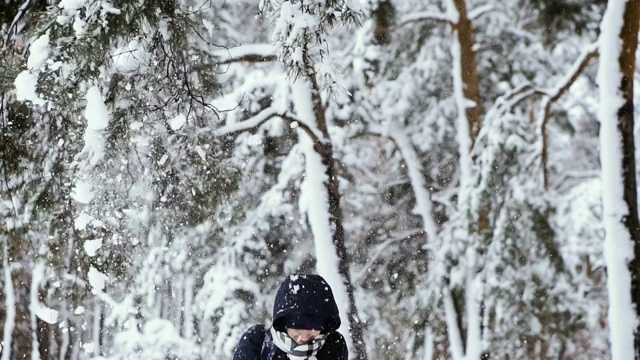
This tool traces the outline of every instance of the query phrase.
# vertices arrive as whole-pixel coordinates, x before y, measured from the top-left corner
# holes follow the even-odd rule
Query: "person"
[[[294,274],[286,277],[281,284],[276,295],[274,303],[272,325],[268,328],[261,324],[255,325],[250,328],[243,334],[236,347],[234,353],[233,360],[296,360],[300,359],[323,360],[348,360],[348,350],[344,337],[337,331],[341,323],[338,309],[330,286],[320,275],[312,274]]]

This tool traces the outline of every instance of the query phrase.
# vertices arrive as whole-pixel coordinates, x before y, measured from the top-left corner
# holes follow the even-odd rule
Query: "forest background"
[[[160,0],[5,0],[0,3],[0,241],[2,252],[0,306],[1,359],[229,359],[241,334],[253,323],[269,322],[276,287],[287,273],[319,272],[333,285],[352,359],[629,359],[630,352],[640,353],[636,304],[640,303],[640,278],[632,253],[640,254],[635,156],[638,73],[635,66],[640,1],[568,0]]]

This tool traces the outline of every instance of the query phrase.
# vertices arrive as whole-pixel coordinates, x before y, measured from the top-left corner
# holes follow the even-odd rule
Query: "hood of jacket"
[[[284,323],[287,316],[298,315],[308,315],[321,317],[325,320],[324,333],[337,330],[340,326],[341,322],[337,305],[334,298],[332,291],[328,283],[320,275],[312,274],[294,274],[286,277],[280,286],[275,299],[273,313],[273,327],[279,331],[285,331]]]

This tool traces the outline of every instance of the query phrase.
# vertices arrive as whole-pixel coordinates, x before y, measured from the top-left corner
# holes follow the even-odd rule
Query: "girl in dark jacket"
[[[337,306],[328,283],[319,275],[300,275],[289,275],[281,285],[277,293],[274,304],[272,328],[267,328],[263,325],[255,325],[244,333],[235,349],[233,360],[296,360],[300,359],[323,360],[348,360],[348,350],[344,338],[337,330],[341,323]]]

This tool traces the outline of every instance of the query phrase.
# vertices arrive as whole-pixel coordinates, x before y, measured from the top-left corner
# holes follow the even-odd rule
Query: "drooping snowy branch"
[[[414,146],[408,136],[400,129],[392,125],[388,125],[387,128],[383,128],[371,125],[370,131],[382,135],[386,135],[396,144],[402,155],[406,165],[412,188],[415,194],[416,200],[416,209],[414,210],[422,219],[425,232],[427,235],[427,241],[434,241],[437,236],[437,227],[432,215],[433,204],[431,198],[431,194],[427,187],[424,177],[420,158]]]
[[[250,118],[246,120],[239,122],[227,125],[215,130],[214,133],[215,136],[222,136],[243,131],[254,129],[270,119],[280,116],[275,108],[269,107]]]
[[[288,122],[291,128],[299,127],[312,138],[314,142],[323,141],[320,131],[311,124],[308,124],[301,120],[293,114],[289,112],[283,114],[278,112],[274,107],[269,107],[249,119],[236,123],[224,126],[214,131],[214,136],[223,136],[251,130],[255,129],[271,119],[280,118]]]

